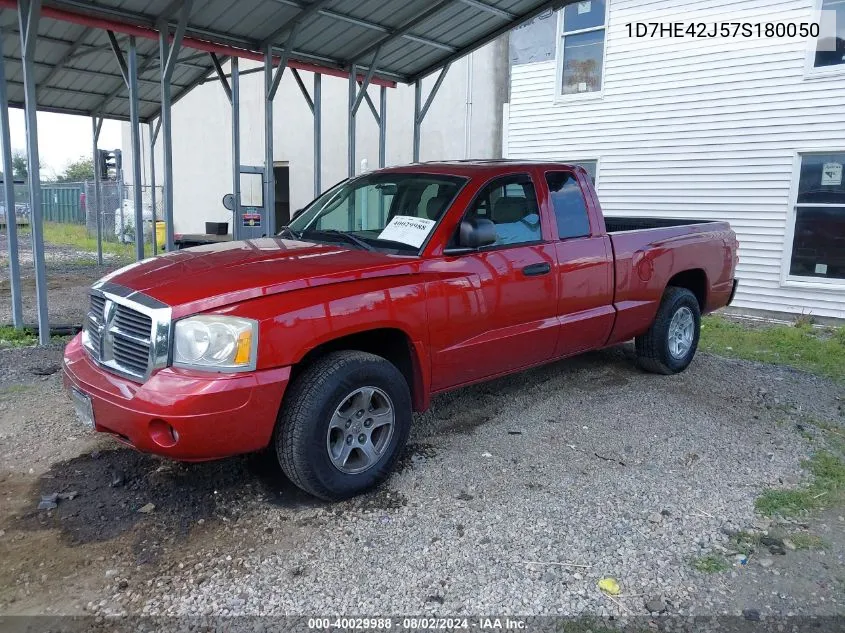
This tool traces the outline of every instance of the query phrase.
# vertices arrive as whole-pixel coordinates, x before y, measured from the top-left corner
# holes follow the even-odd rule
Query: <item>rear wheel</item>
[[[356,351],[341,351],[326,355],[307,367],[291,386],[280,413],[274,443],[279,462],[286,475],[300,488],[318,497],[329,500],[348,498],[367,490],[387,477],[406,442],[412,418],[409,388],[401,372],[387,360],[372,354]]]
[[[646,333],[636,338],[635,343],[638,363],[644,370],[668,375],[681,372],[690,364],[696,352],[700,334],[701,315],[698,300],[692,292],[684,288],[669,286],[664,294],[654,322]]]

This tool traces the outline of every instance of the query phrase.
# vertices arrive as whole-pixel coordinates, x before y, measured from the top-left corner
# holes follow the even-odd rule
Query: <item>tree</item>
[[[22,151],[15,151],[12,158],[13,170],[13,178],[16,180],[26,180],[28,176],[28,158]]]
[[[56,182],[80,182],[94,179],[94,171],[93,160],[90,158],[81,157],[71,162],[66,166],[65,171],[56,178]]]

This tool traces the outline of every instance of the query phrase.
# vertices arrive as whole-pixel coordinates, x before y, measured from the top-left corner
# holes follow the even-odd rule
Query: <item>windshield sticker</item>
[[[435,220],[410,216],[395,216],[379,235],[377,239],[389,240],[406,244],[420,248],[431,231],[432,227],[436,224]]]

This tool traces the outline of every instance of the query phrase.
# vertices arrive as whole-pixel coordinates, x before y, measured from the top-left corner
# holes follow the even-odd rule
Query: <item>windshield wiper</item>
[[[288,226],[286,226],[277,234],[282,237],[286,235],[293,239],[300,239],[301,233],[296,231],[292,229]]]
[[[313,230],[309,232],[313,233],[328,234],[332,237],[337,237],[346,242],[355,245],[368,251],[375,251],[374,247],[359,237],[353,234],[344,232],[336,229],[322,229],[318,230]]]

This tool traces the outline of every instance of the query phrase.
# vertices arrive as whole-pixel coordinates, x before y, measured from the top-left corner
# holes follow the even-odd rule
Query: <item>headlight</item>
[[[202,315],[176,321],[174,332],[173,366],[222,371],[250,370],[255,368],[257,349],[258,323],[253,320],[230,316]]]

